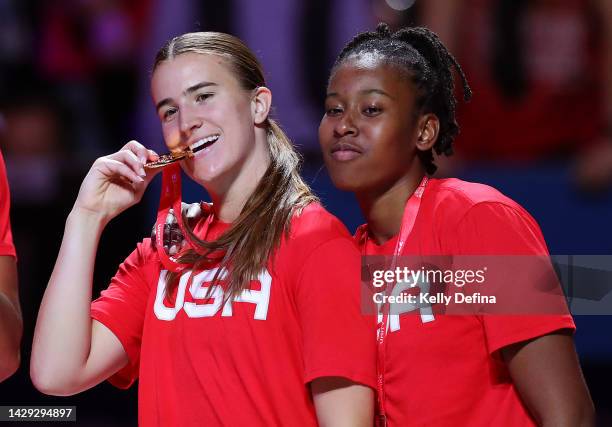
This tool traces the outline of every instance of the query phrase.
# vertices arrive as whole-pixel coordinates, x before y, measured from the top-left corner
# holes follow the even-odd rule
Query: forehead
[[[158,65],[153,73],[151,81],[151,88],[154,99],[161,98],[178,96],[188,88],[205,81],[214,83],[218,85],[237,85],[237,81],[234,76],[226,59],[219,55],[214,54],[184,53],[162,62]]]
[[[349,92],[354,91],[360,91],[372,89],[379,89],[391,94],[397,94],[401,91],[414,91],[413,85],[410,80],[406,78],[406,72],[400,69],[399,66],[389,62],[385,57],[375,52],[369,52],[350,57],[341,63],[334,71],[329,82],[328,92],[334,92],[345,91]]]

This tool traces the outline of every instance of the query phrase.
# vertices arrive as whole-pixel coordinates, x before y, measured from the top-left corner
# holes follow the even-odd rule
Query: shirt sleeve
[[[489,256],[490,262],[500,265],[507,262],[521,264],[529,273],[513,272],[519,275],[519,280],[509,280],[497,281],[496,286],[518,286],[512,289],[499,289],[503,296],[516,298],[520,302],[519,297],[533,305],[534,296],[535,290],[543,284],[538,282],[544,277],[550,277],[554,272],[550,263],[547,259],[548,251],[539,227],[533,218],[519,206],[512,206],[497,202],[487,202],[477,204],[468,210],[458,225],[456,245],[453,253],[465,255],[478,255]],[[563,329],[576,330],[570,313],[562,309],[550,314],[543,310],[543,314],[531,313],[511,314],[511,309],[504,309],[498,314],[486,314],[480,316],[485,332],[489,352],[492,353],[506,346],[548,334]],[[562,294],[558,293],[554,304],[558,305]],[[511,255],[520,255],[518,262],[516,257],[503,257]],[[566,308],[563,298],[560,303]],[[546,264],[542,264],[542,259],[546,259]],[[540,299],[536,303],[545,301]],[[549,271],[543,270],[549,267]]]
[[[0,152],[0,256],[10,256],[15,257],[16,255],[15,249],[13,243],[9,214],[10,208],[10,195],[4,161]]]
[[[341,377],[374,388],[376,383],[375,365],[376,361],[376,319],[374,314],[363,314],[361,307],[360,276],[360,255],[353,242],[348,237],[334,239],[320,245],[309,255],[301,269],[297,284],[297,305],[303,333],[304,359],[304,374],[306,383],[321,377]]]
[[[107,289],[102,292],[100,297],[91,303],[91,317],[108,327],[122,344],[128,356],[128,364],[108,379],[110,383],[120,388],[129,388],[138,377],[142,333],[150,286],[146,278],[146,269],[150,267],[147,263],[147,254],[152,251],[150,239],[145,239],[126,259],[120,266]]]

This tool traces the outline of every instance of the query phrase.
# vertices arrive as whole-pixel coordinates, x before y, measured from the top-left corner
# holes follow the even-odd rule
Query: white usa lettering
[[[402,303],[396,303],[391,306],[388,322],[388,328],[389,332],[395,332],[401,329],[400,320],[401,314],[419,310],[422,323],[428,323],[435,320],[432,308],[430,304],[417,302],[412,303],[408,302],[404,302]],[[396,283],[391,293],[392,296],[398,297],[404,292],[417,287],[421,293],[428,293],[430,290],[430,283],[421,279],[416,285],[412,282],[404,282]],[[377,321],[382,322],[382,313],[379,312]]]
[[[189,280],[189,272],[184,273],[180,278],[174,307],[168,307],[163,303],[166,292],[166,279],[167,271],[163,270],[159,277],[154,307],[154,313],[159,320],[170,321],[174,320],[179,311],[183,309],[188,317],[193,318],[211,317],[217,314],[223,305],[221,316],[228,317],[233,316],[233,303],[251,303],[256,305],[254,316],[254,320],[266,320],[269,304],[272,278],[267,270],[263,270],[257,278],[261,285],[261,290],[243,290],[241,294],[223,304],[223,289],[217,285],[212,287],[209,297],[213,303],[199,304],[192,302],[185,302],[185,295],[187,284]],[[193,277],[189,291],[193,299],[205,299],[209,291],[209,286],[218,270],[216,269],[202,271]],[[222,270],[219,274],[219,280],[224,279],[227,275],[227,270]]]

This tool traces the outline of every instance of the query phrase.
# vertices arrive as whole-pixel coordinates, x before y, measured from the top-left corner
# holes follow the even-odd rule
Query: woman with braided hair
[[[334,64],[328,84],[324,116],[319,127],[319,137],[325,163],[337,188],[355,193],[367,223],[358,229],[355,237],[364,255],[408,256],[519,255],[541,256],[548,254],[545,242],[536,222],[523,208],[491,187],[459,180],[429,178],[435,171],[434,154],[450,155],[459,127],[455,119],[453,67],[460,75],[465,100],[469,100],[471,92],[461,68],[434,33],[425,28],[408,28],[392,33],[386,24],[380,24],[375,31],[361,33],[345,46]],[[594,412],[575,352],[572,335],[574,326],[571,316],[562,313],[545,315],[427,315],[399,314],[392,325],[383,307],[379,316],[378,357],[378,419],[392,426],[530,426],[534,425],[577,426],[593,425]]]

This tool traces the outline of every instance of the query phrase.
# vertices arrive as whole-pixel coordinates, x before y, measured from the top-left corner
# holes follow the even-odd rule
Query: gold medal
[[[156,161],[150,162],[145,164],[144,167],[150,169],[160,168],[185,158],[191,158],[193,155],[192,151],[189,149],[178,153],[170,153],[162,155]]]

